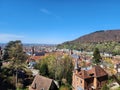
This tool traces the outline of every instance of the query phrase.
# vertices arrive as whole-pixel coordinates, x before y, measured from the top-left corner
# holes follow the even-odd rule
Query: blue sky
[[[56,44],[61,43],[67,41],[73,40],[79,37],[90,33],[98,30],[119,29],[120,29],[120,1],[118,0],[0,0],[0,42],[7,42],[11,40],[16,40],[20,39],[23,43],[37,43]]]

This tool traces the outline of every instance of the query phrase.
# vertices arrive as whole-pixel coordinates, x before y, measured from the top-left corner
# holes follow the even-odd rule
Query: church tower
[[[34,55],[35,51],[34,50],[34,46],[32,46],[32,57]]]

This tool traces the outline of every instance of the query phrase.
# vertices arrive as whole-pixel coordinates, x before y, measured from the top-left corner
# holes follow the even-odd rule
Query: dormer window
[[[94,73],[92,73],[88,75],[92,77],[93,75],[94,77]]]
[[[79,75],[82,75],[82,73],[79,73]]]

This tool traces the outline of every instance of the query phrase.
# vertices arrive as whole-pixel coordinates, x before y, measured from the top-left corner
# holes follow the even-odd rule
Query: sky
[[[87,34],[100,30],[105,30],[120,29],[120,1],[118,0],[0,0],[0,43],[6,43],[12,40],[20,40],[24,43],[30,43],[51,44],[58,44],[62,43],[66,41],[70,41],[78,38],[86,34]]]

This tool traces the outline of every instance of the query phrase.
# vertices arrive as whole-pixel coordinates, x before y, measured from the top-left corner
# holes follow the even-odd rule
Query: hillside
[[[72,41],[65,42],[62,44],[58,45],[58,48],[64,48],[73,49],[82,50],[89,51],[93,51],[96,47],[100,49],[101,52],[106,52],[116,54],[120,54],[120,30],[106,30],[108,31],[100,30],[102,31],[97,31],[80,37],[79,38]]]
[[[78,39],[71,41],[74,42],[85,42],[89,43],[98,42],[108,42],[112,41],[119,42],[120,40],[120,30],[106,30],[108,31],[100,30],[102,31],[97,31],[93,33],[86,35],[83,36],[78,38]]]

